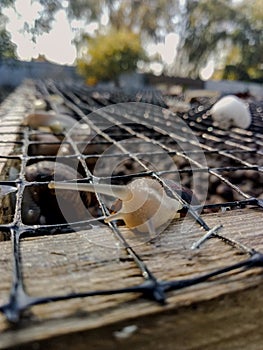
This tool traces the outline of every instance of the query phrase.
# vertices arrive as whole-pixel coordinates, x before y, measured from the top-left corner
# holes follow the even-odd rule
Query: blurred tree
[[[93,79],[111,79],[119,75],[120,72],[134,69],[139,58],[141,57],[142,49],[139,43],[142,37],[144,41],[150,38],[156,40],[165,36],[174,26],[175,17],[178,9],[179,0],[109,0],[31,0],[43,6],[38,15],[32,23],[24,22],[24,30],[32,34],[32,39],[36,40],[37,36],[50,31],[56,13],[61,9],[65,10],[70,20],[76,19],[80,19],[87,23],[95,20],[99,25],[101,33],[110,31],[109,35],[98,35],[97,37],[88,39],[85,32],[75,42],[76,46],[82,49],[83,43],[89,45],[90,49],[88,57],[79,61],[79,69],[84,75],[89,67],[89,75],[93,74]],[[108,64],[104,63],[99,66],[95,64],[97,58],[100,63],[106,58],[109,62]],[[13,4],[16,0],[3,0],[6,6]],[[103,64],[110,68],[110,72],[106,73],[106,69],[103,69]],[[101,55],[95,54],[94,46],[97,50],[101,50]],[[110,52],[117,56],[115,57],[110,57]],[[107,21],[107,26],[102,27]]]
[[[107,18],[109,27],[117,29],[121,29],[125,28],[131,31],[157,39],[165,36],[166,33],[174,29],[175,22],[180,0],[93,0],[65,0],[63,3],[70,19],[83,19],[88,23],[93,20],[100,23]],[[45,18],[46,17],[50,16],[50,11],[54,13],[61,5],[61,1],[55,0],[34,0],[39,1],[44,5]],[[49,6],[45,4],[49,2]]]
[[[263,82],[263,38],[262,34],[263,30],[263,8],[261,0],[252,0],[249,2],[243,1],[238,5],[238,10],[243,17],[238,28],[237,26],[231,36],[232,42],[232,47],[229,51],[226,57],[225,66],[222,76],[224,79],[247,80],[251,80],[259,82]]]
[[[10,35],[7,31],[6,28],[6,24],[8,20],[8,19],[3,13],[3,9],[6,7],[13,6],[14,0],[1,0],[0,5],[0,61],[1,59],[10,58],[15,58],[17,57],[16,52],[16,45],[12,43]]]
[[[2,12],[5,7],[13,6],[15,1],[16,0],[1,0],[0,3],[0,13],[1,17],[3,15]]]
[[[176,32],[180,38],[176,60],[167,72],[174,75],[183,76],[198,77],[200,69],[204,67],[208,61],[212,59],[216,66],[220,66],[222,73],[221,78],[251,79],[262,82],[262,51],[263,11],[262,0],[161,0],[35,0],[31,0],[42,5],[42,10],[37,18],[31,23],[25,23],[25,30],[32,33],[33,39],[38,35],[51,29],[55,14],[61,9],[65,10],[70,20],[79,19],[86,23],[97,21],[101,30],[102,26],[106,32],[111,29],[119,30],[124,29],[140,35],[143,46],[149,41],[160,41],[170,32]],[[1,15],[1,7],[11,6],[16,0],[0,0],[0,17]],[[86,36],[79,35],[80,42],[86,42]],[[233,51],[239,52],[234,58]]]
[[[101,80],[111,80],[118,84],[118,78],[120,73],[135,70],[138,60],[143,58],[144,54],[141,45],[139,35],[136,34],[126,29],[122,29],[120,30],[112,30],[107,34],[99,34],[95,37],[87,37],[87,51],[77,62],[78,71],[86,78],[89,84],[93,84]]]
[[[226,65],[226,69],[223,69],[223,77],[244,80],[251,79],[262,76],[263,56],[262,35],[263,25],[262,0],[243,0],[236,2],[225,0],[186,0],[185,13],[185,20],[182,24],[181,31],[181,41],[176,63],[173,68],[173,73],[185,76],[198,77],[200,69],[205,66],[209,59],[212,59],[221,65]],[[238,51],[235,56],[233,61],[233,51]]]
[[[15,58],[17,57],[16,52],[16,45],[13,44],[10,38],[10,36],[8,32],[4,29],[0,30],[0,59]]]
[[[229,32],[234,28],[237,20],[237,14],[231,6],[231,1],[225,0],[187,0],[185,8],[185,21],[181,32],[180,43],[180,50],[174,70],[175,72],[181,70],[181,75],[190,76],[194,78],[198,77],[199,71],[215,53],[218,49],[222,49],[222,42],[224,43],[228,37]]]
[[[55,18],[56,13],[60,10],[64,8],[63,5],[64,1],[56,0],[30,0],[33,2],[31,3],[36,2],[42,5],[42,11],[39,11],[39,16],[31,23],[25,22],[24,25],[24,30],[32,34],[32,37],[33,41],[36,41],[36,37],[44,33],[48,33],[52,28],[52,25]]]

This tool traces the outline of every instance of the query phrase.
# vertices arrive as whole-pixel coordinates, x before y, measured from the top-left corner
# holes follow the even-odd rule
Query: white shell
[[[45,109],[47,105],[45,101],[45,100],[38,98],[40,99],[35,99],[33,103],[34,103],[34,108],[37,110],[41,110]]]
[[[62,105],[64,103],[64,99],[59,95],[55,94],[53,94],[49,96],[49,101],[56,104],[57,105]]]
[[[126,339],[133,335],[133,333],[134,333],[138,330],[138,326],[136,325],[129,325],[118,331],[113,332],[114,337],[117,339]]]
[[[233,95],[229,95],[222,98],[217,102],[213,106],[210,111],[213,119],[217,124],[220,128],[225,129],[232,127],[237,127],[245,129],[249,127],[251,123],[251,115],[247,104],[239,98]]]

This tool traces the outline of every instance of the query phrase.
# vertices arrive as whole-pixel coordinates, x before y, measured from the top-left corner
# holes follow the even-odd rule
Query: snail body
[[[49,183],[49,188],[64,189],[73,189],[83,191],[95,192],[116,197],[121,201],[121,207],[116,213],[112,214],[105,219],[105,222],[110,222],[114,220],[122,220],[128,228],[135,229],[141,232],[149,232],[151,235],[156,234],[159,228],[174,218],[176,213],[183,208],[183,205],[174,197],[171,194],[167,193],[163,186],[155,179],[145,177],[136,179],[125,186],[121,185],[95,184],[97,185],[80,183],[76,184],[53,182]],[[171,179],[169,185],[171,184]]]
[[[222,98],[214,104],[211,110],[211,115],[213,119],[218,125],[221,129],[228,129],[231,127],[237,127],[241,128],[246,129],[250,126],[252,118],[248,107],[246,103],[239,98],[233,95],[229,95]]]

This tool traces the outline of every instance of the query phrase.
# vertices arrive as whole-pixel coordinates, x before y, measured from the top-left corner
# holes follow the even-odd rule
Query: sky
[[[20,59],[25,60],[31,60],[32,57],[35,58],[40,54],[45,55],[47,59],[60,64],[73,64],[76,58],[76,51],[75,47],[72,43],[79,24],[77,20],[73,22],[73,30],[71,29],[65,13],[63,10],[59,11],[56,15],[52,30],[48,34],[44,34],[38,37],[35,44],[31,39],[30,34],[22,32],[24,22],[33,23],[34,19],[38,16],[38,12],[42,7],[37,3],[31,4],[31,0],[16,0],[16,4],[17,12],[22,15],[20,16],[12,9],[7,9],[3,12],[9,17],[9,22],[7,26],[8,31],[11,33],[11,39],[17,46],[17,53]],[[176,53],[176,46],[178,43],[178,36],[174,33],[169,33],[164,42],[157,45],[150,45],[147,49],[150,54],[159,53],[164,61],[169,64],[172,63]],[[92,23],[85,28],[89,33],[97,29],[96,23]]]
[[[22,32],[24,22],[32,23],[34,19],[38,16],[38,12],[41,8],[39,4],[35,3],[31,4],[31,0],[16,0],[16,7],[21,16],[17,15],[13,9],[6,9],[4,13],[8,16],[9,22],[7,25],[7,29],[11,34],[11,39],[17,46],[17,51],[18,57],[22,60],[31,60],[31,58],[37,58],[39,54],[44,54],[48,60],[62,64],[73,64],[76,57],[76,50],[74,46],[71,42],[74,38],[74,34],[70,27],[64,11],[59,11],[56,16],[54,26],[50,33],[41,35],[37,39],[36,43],[33,42],[30,34]]]
[[[34,19],[38,17],[38,13],[42,6],[35,2],[31,5],[31,0],[16,0],[16,8],[19,15],[12,9],[5,9],[5,13],[9,19],[7,26],[7,30],[11,33],[11,39],[17,46],[17,54],[20,59],[29,61],[33,58],[36,58],[40,55],[44,55],[49,61],[61,64],[71,65],[74,64],[77,54],[75,46],[72,42],[76,34],[84,24],[79,21],[73,21],[70,26],[65,12],[61,9],[56,15],[52,30],[48,33],[37,37],[36,42],[33,42],[30,34],[23,32],[23,28],[24,22],[33,23]],[[176,54],[177,46],[179,42],[179,36],[175,33],[169,33],[166,37],[163,43],[156,44],[149,44],[146,49],[148,54],[153,56],[157,53],[161,56],[162,60],[168,65],[174,61]],[[213,64],[210,64],[201,71],[203,80],[207,78],[213,73]],[[162,65],[158,62],[153,62],[150,67],[155,74],[160,74],[162,70]],[[97,24],[92,23],[85,26],[85,30],[90,33],[97,29]]]

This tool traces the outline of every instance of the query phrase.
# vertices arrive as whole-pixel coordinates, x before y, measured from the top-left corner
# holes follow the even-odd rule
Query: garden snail
[[[148,232],[152,235],[155,235],[160,227],[173,219],[176,213],[183,208],[182,203],[164,189],[160,182],[155,179],[146,177],[135,179],[125,186],[121,185],[95,184],[97,185],[80,183],[76,184],[53,182],[49,182],[49,188],[62,189],[71,189],[83,191],[97,192],[103,194],[117,197],[121,202],[121,207],[116,213],[112,214],[105,219],[105,222],[110,222],[114,220],[122,220],[128,228],[135,229],[141,232]],[[167,185],[177,192],[185,192],[171,180],[164,180]]]
[[[56,114],[53,112],[36,112],[38,113],[33,113],[28,115],[25,119],[24,124],[29,126],[33,129],[44,129],[48,131],[51,131],[55,133],[62,133],[62,132],[70,130],[76,124],[76,120],[73,118],[67,115],[60,114]]]
[[[24,121],[24,125],[30,126],[30,128],[52,133],[59,134],[63,133],[66,134],[69,132],[69,135],[74,138],[75,141],[79,141],[86,142],[92,137],[92,132],[89,126],[85,123],[80,123],[72,117],[68,115],[64,114],[57,114],[52,111],[48,112],[42,112],[34,113],[27,115]]]
[[[246,129],[250,126],[251,122],[251,115],[248,107],[246,103],[239,98],[233,95],[229,95],[224,97],[214,104],[211,110],[211,115],[213,119],[218,125],[221,129],[228,129],[231,127],[237,127],[241,128]]]
[[[87,208],[91,202],[91,193],[81,193],[81,196],[77,193],[73,191],[60,191],[55,194],[54,191],[49,190],[47,184],[38,184],[36,185],[30,185],[26,186],[23,194],[22,209],[22,220],[24,224],[32,225],[35,224],[53,224],[62,223],[68,221],[77,221],[86,219],[87,213]],[[32,182],[44,182],[53,180],[56,168],[56,177],[60,180],[70,180],[77,177],[80,178],[82,177],[76,170],[65,164],[57,162],[47,161],[41,161],[26,167],[26,172],[25,176],[27,181]],[[60,209],[61,203],[64,204],[63,209],[63,213]]]

